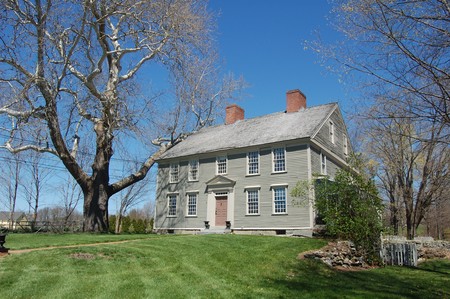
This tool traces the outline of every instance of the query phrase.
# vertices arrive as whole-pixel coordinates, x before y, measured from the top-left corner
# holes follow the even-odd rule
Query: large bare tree
[[[186,133],[211,123],[215,110],[241,86],[241,81],[229,77],[218,81],[219,68],[213,45],[214,19],[207,9],[207,2],[199,0],[55,0],[3,0],[0,5],[0,102],[1,128],[9,137],[5,138],[3,147],[13,153],[32,150],[57,156],[82,189],[84,197],[84,231],[108,231],[108,203],[111,196],[142,179],[162,153],[182,140]],[[111,167],[115,147],[121,144],[131,150],[150,139],[158,146],[157,150],[147,148],[140,169],[111,183]],[[91,170],[84,169],[77,160],[77,152],[81,138],[90,144]],[[164,85],[152,93],[151,87],[159,83]]]
[[[380,0],[333,0],[333,11],[331,21],[344,37],[341,43],[330,45],[327,41],[319,40],[309,44],[325,59],[328,66],[334,65],[339,74],[347,74],[346,80],[351,79],[351,85],[356,89],[355,83],[361,83],[365,98],[358,103],[363,106],[372,103],[372,99],[379,97],[390,100],[390,105],[396,105],[395,111],[379,109],[379,117],[413,118],[422,121],[445,123],[445,128],[440,137],[443,142],[450,143],[450,2],[446,0],[426,0],[404,1]]]

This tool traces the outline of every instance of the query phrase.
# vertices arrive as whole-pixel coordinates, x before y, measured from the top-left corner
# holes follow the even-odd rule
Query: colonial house
[[[346,166],[346,159],[351,149],[345,124],[337,103],[333,103],[307,108],[305,95],[300,90],[293,90],[286,93],[286,111],[245,120],[243,108],[233,104],[226,108],[226,124],[200,129],[162,155],[158,161],[157,190],[154,227],[157,232],[177,233],[224,229],[238,233],[252,232],[286,234],[292,233],[310,235],[315,225],[315,212],[311,200],[299,205],[289,194],[298,181],[310,181],[316,174],[333,177],[338,169]]]

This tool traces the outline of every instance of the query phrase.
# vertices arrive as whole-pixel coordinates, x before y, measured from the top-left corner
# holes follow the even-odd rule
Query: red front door
[[[215,226],[226,226],[227,216],[227,196],[220,196],[216,197],[216,201],[215,220]]]

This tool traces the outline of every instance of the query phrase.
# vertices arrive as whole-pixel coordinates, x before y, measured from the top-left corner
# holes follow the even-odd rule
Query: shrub
[[[378,192],[373,180],[365,174],[362,161],[359,157],[353,157],[350,161],[351,168],[339,170],[332,181],[326,178],[318,178],[314,181],[313,185],[315,196],[315,207],[318,214],[323,220],[326,225],[326,230],[329,235],[342,239],[353,241],[358,250],[365,256],[368,263],[379,263],[380,235],[382,231],[382,226],[381,215],[383,208],[382,201],[378,195]],[[294,188],[290,195],[301,194]]]

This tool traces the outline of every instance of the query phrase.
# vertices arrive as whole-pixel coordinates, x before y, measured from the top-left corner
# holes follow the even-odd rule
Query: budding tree
[[[366,121],[364,125],[359,126],[365,135],[365,152],[375,162],[378,179],[382,191],[389,201],[390,207],[390,223],[396,235],[399,231],[399,221],[403,211],[406,222],[407,236],[410,240],[416,235],[417,229],[424,219],[432,205],[443,202],[450,187],[450,149],[445,143],[439,142],[445,124],[436,121],[431,128],[425,126],[419,127],[418,123],[406,118],[383,118]]]
[[[162,153],[182,140],[187,132],[211,123],[216,108],[242,84],[232,78],[217,81],[218,66],[212,42],[213,20],[205,2],[200,0],[55,0],[3,0],[0,5],[0,113],[1,129],[10,136],[4,140],[3,147],[13,153],[32,150],[57,156],[80,186],[84,196],[84,231],[108,231],[108,203],[111,196],[142,179]],[[135,172],[111,182],[111,167],[115,146],[126,143],[129,150],[151,138],[159,148],[146,150],[141,167]],[[80,165],[77,154],[81,139],[90,145],[91,168],[87,170]],[[169,92],[150,92],[152,80],[161,81]]]
[[[333,6],[332,22],[344,37],[343,42],[333,46],[325,45],[322,41],[311,43],[312,48],[318,51],[326,60],[329,65],[338,66],[339,74],[354,74],[357,83],[362,83],[365,92],[370,98],[365,97],[361,104],[372,103],[373,99],[380,97],[389,101],[391,108],[394,104],[396,109],[379,109],[378,117],[410,118],[422,122],[439,122],[446,125],[440,136],[442,142],[450,143],[450,62],[449,58],[450,48],[450,3],[446,0],[393,1],[389,0],[332,0]]]

